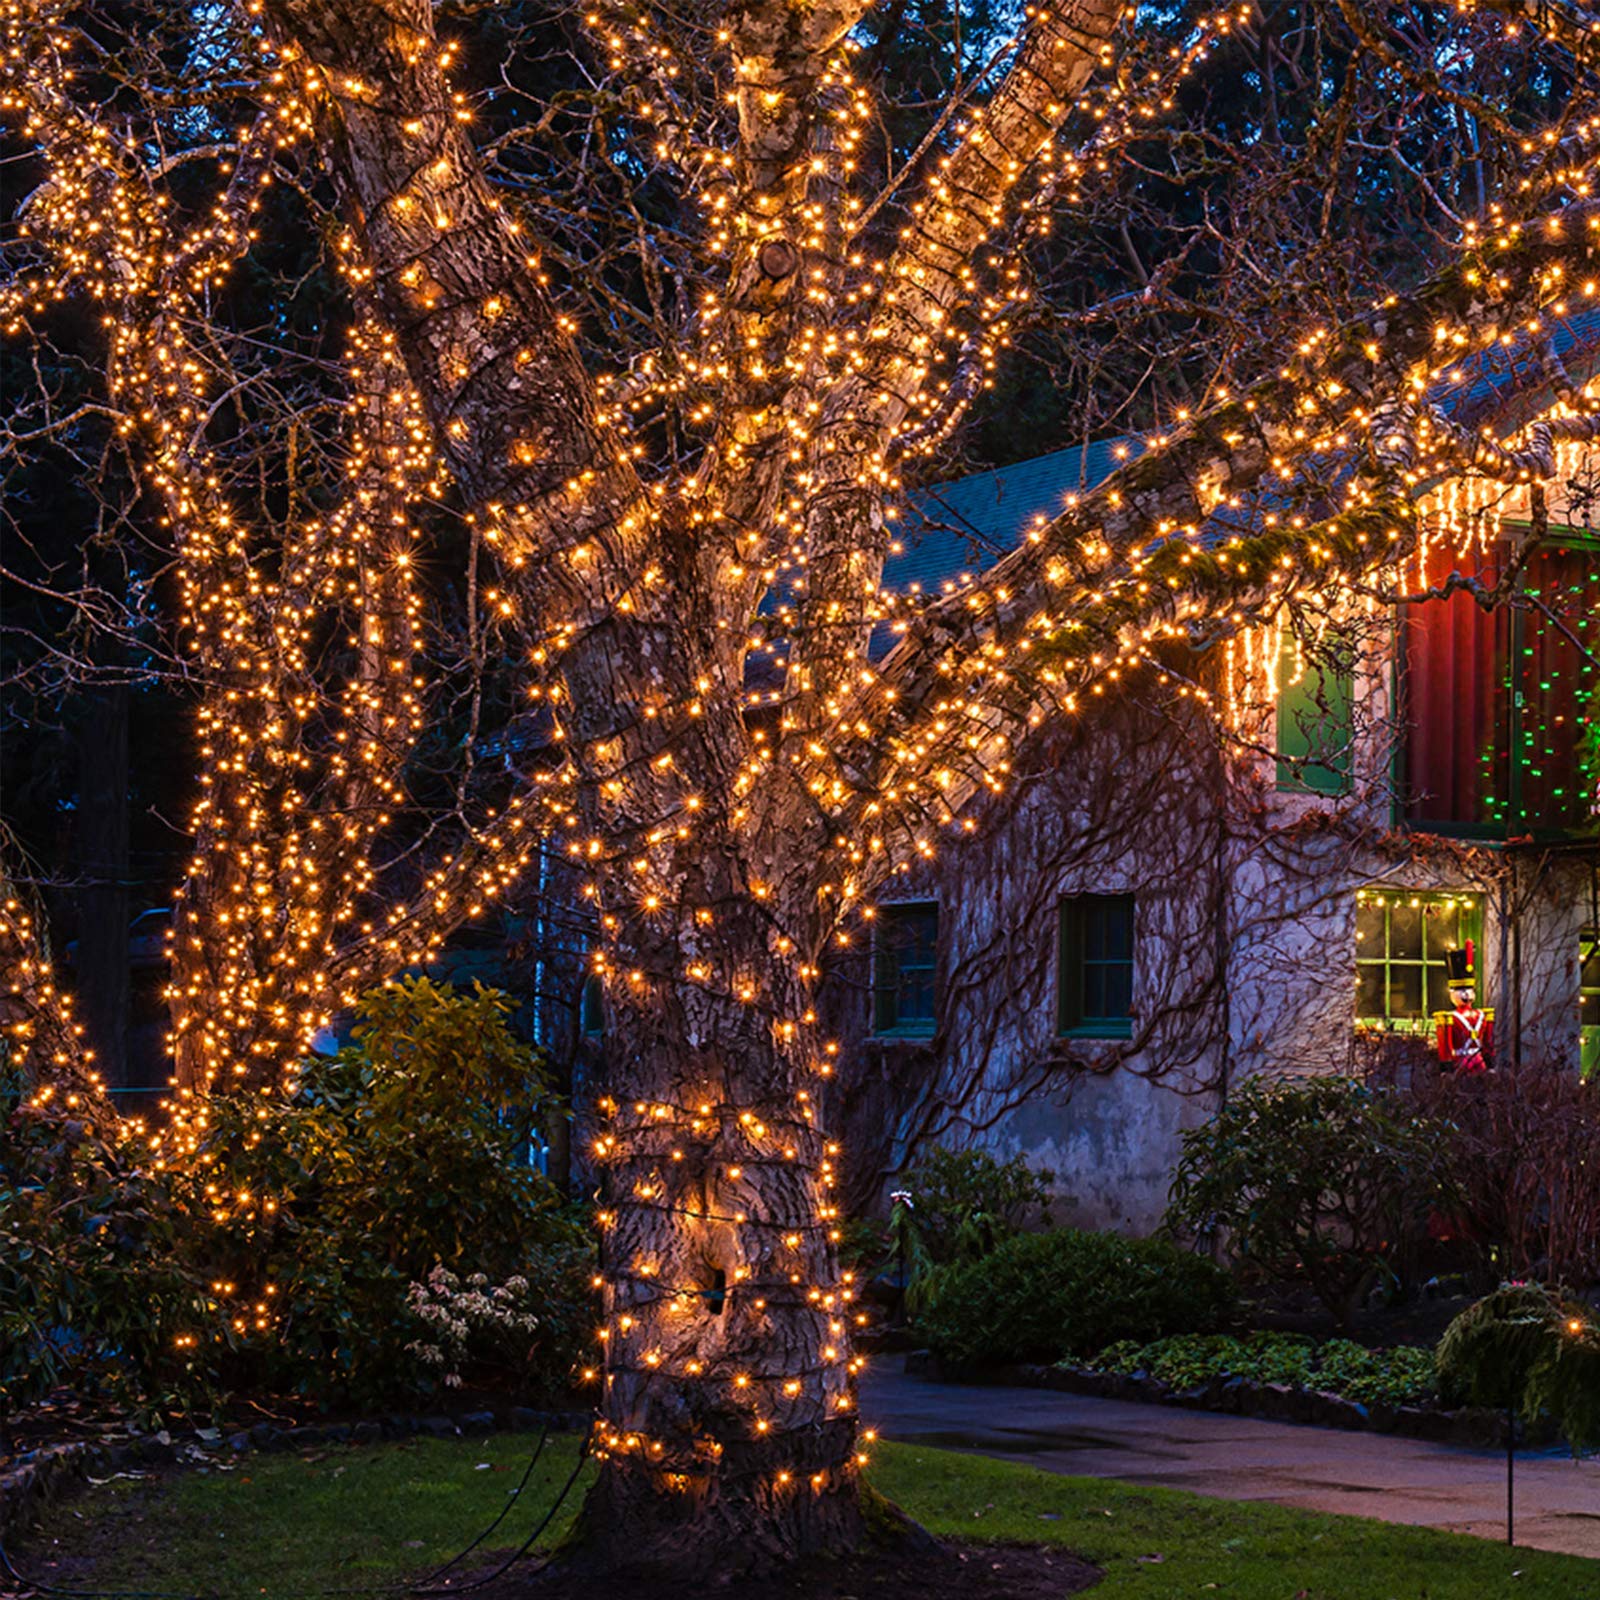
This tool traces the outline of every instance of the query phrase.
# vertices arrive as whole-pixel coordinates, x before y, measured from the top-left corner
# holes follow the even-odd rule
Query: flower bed
[[[1141,1345],[1131,1340],[1112,1345],[1084,1365],[1093,1371],[1126,1374],[1144,1373],[1172,1389],[1183,1392],[1218,1379],[1239,1379],[1327,1394],[1363,1406],[1423,1406],[1436,1402],[1438,1391],[1434,1352],[1426,1347],[1405,1345],[1374,1351],[1345,1338],[1318,1343],[1305,1336],[1258,1332],[1241,1338],[1229,1335],[1181,1335]]]
[[[1052,1389],[1096,1397],[1172,1405],[1305,1424],[1374,1431],[1472,1447],[1498,1447],[1504,1443],[1504,1416],[1500,1411],[1471,1407],[1448,1409],[1439,1401],[1432,1350],[1414,1345],[1374,1351],[1344,1339],[1316,1342],[1302,1335],[1256,1333],[1245,1335],[1181,1335],[1144,1344],[1122,1340],[1085,1362],[946,1368],[926,1351],[907,1356],[907,1373]],[[1550,1443],[1557,1435],[1543,1420],[1532,1427],[1517,1424],[1519,1443]]]

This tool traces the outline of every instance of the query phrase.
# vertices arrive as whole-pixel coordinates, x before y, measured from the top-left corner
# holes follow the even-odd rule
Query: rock
[[[1223,1376],[1217,1386],[1216,1405],[1219,1410],[1232,1414],[1238,1414],[1248,1411],[1254,1402],[1254,1385],[1244,1378],[1235,1376]]]
[[[354,1443],[365,1445],[378,1443],[383,1437],[382,1425],[374,1421],[363,1421],[355,1424],[351,1430],[351,1437]]]
[[[541,1414],[528,1407],[517,1406],[511,1408],[508,1414],[508,1426],[512,1431],[527,1432],[536,1431],[541,1425]]]
[[[438,1415],[419,1419],[418,1430],[430,1436],[439,1438],[456,1437],[460,1431],[450,1418]]]
[[[1316,1393],[1313,1399],[1313,1420],[1324,1425],[1348,1429],[1366,1429],[1369,1419],[1367,1406],[1326,1391]]]
[[[250,1448],[251,1443],[250,1434],[241,1431],[229,1435],[227,1439],[227,1447],[237,1454],[246,1453]]]
[[[1172,1403],[1187,1409],[1206,1409],[1210,1403],[1210,1382],[1186,1389],[1172,1392],[1168,1397]]]
[[[464,1414],[459,1418],[460,1431],[467,1434],[491,1434],[495,1428],[495,1419],[493,1413],[484,1411]]]

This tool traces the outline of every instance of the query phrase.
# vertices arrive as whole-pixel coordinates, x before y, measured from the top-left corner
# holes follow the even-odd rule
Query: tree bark
[[[853,1285],[837,1271],[836,1154],[817,1124],[827,1059],[791,1019],[807,1016],[810,999],[784,962],[761,958],[781,936],[764,909],[723,893],[742,872],[733,850],[701,848],[678,864],[680,892],[723,913],[629,932],[616,954],[630,965],[613,973],[608,993],[607,1059],[618,1094],[598,1096],[594,1153],[603,1174],[604,1393],[595,1444],[602,1470],[585,1512],[584,1564],[710,1577],[852,1546],[861,1539],[851,1330],[855,1315]]]

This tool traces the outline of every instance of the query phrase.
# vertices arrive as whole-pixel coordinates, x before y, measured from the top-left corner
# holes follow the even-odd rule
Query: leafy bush
[[[920,1244],[934,1266],[979,1259],[1029,1226],[1049,1223],[1048,1185],[1054,1174],[1032,1168],[1021,1156],[1002,1163],[984,1151],[970,1150],[955,1152],[934,1146],[922,1154],[899,1188],[909,1194]]]
[[[0,1414],[33,1403],[70,1378],[85,1392],[136,1398],[146,1390],[149,1375],[184,1365],[168,1329],[204,1315],[209,1295],[205,1281],[176,1250],[176,1220],[164,1184],[135,1166],[131,1150],[113,1147],[60,1107],[35,1108],[21,1072],[7,1064],[0,1072],[0,1317]]]
[[[917,1330],[942,1358],[961,1363],[1053,1360],[1069,1354],[1084,1354],[1119,1339],[1152,1336],[1181,1328],[1209,1330],[1226,1320],[1233,1306],[1232,1280],[1212,1263],[1159,1240],[1134,1240],[1111,1234],[1065,1230],[1014,1236],[985,1258],[940,1268],[930,1280],[926,1306],[917,1319]]]
[[[548,1387],[563,1384],[587,1331],[593,1240],[578,1216],[525,1159],[529,1118],[548,1094],[539,1058],[509,1032],[505,997],[480,989],[469,996],[417,979],[364,995],[353,1043],[333,1057],[306,1062],[290,1099],[227,1093],[190,1106],[186,1121],[195,1149],[162,1165],[137,1166],[134,1139],[111,1151],[65,1120],[17,1109],[18,1087],[10,1089],[13,1130],[0,1169],[0,1397],[21,1405],[60,1381],[114,1381],[149,1400],[191,1403],[224,1390],[294,1391],[310,1399],[370,1404],[431,1391],[446,1374]],[[439,1347],[430,1276],[440,1269],[469,1281],[450,1321],[466,1328],[439,1362],[424,1353]],[[499,1287],[494,1316],[468,1316],[475,1274]]]
[[[1144,1372],[1178,1390],[1195,1388],[1221,1376],[1330,1392],[1360,1404],[1415,1404],[1436,1389],[1433,1351],[1412,1345],[1373,1351],[1347,1340],[1331,1340],[1316,1348],[1305,1336],[1258,1332],[1240,1339],[1225,1335],[1181,1335],[1144,1344],[1127,1341],[1104,1350],[1088,1364],[1096,1370],[1124,1373]]]
[[[1222,1236],[1236,1257],[1272,1280],[1307,1283],[1341,1327],[1345,1327],[1373,1282],[1397,1278],[1409,1254],[1426,1232],[1429,1217],[1453,1204],[1450,1127],[1414,1113],[1399,1095],[1339,1075],[1280,1082],[1249,1081],[1210,1123],[1185,1134],[1166,1219],[1167,1227],[1205,1239]]]
[[[305,1062],[296,1094],[262,1123],[260,1102],[233,1094],[212,1099],[198,1159],[184,1164],[187,1186],[179,1195],[196,1236],[205,1235],[204,1216],[215,1220],[203,1250],[207,1271],[236,1320],[239,1308],[269,1304],[265,1330],[246,1312],[248,1340],[221,1363],[225,1382],[376,1402],[431,1386],[432,1378],[414,1350],[426,1332],[407,1297],[435,1269],[524,1284],[514,1311],[537,1322],[511,1364],[521,1382],[559,1383],[576,1358],[592,1257],[583,1224],[526,1157],[529,1117],[549,1094],[540,1058],[507,1027],[508,998],[480,987],[469,995],[418,978],[372,990],[362,998],[353,1043],[331,1057]],[[493,1351],[503,1365],[508,1355],[501,1339]]]
[[[1480,1405],[1516,1410],[1529,1420],[1547,1413],[1556,1423],[1575,1452],[1600,1446],[1600,1323],[1588,1307],[1562,1296],[1558,1290],[1535,1283],[1506,1284],[1460,1313],[1445,1331],[1436,1353],[1441,1385],[1451,1395]]]
[[[1032,1222],[1048,1223],[1048,1184],[1053,1174],[1031,1168],[1021,1156],[1002,1163],[984,1151],[951,1151],[931,1146],[893,1192],[887,1221],[848,1223],[840,1247],[841,1261],[870,1277],[892,1273],[904,1291],[900,1314],[915,1317],[925,1304],[935,1269],[960,1261],[975,1261]]]

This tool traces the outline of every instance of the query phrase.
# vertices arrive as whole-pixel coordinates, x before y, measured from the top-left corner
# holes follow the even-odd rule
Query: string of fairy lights
[[[838,1150],[819,1133],[817,1099],[839,1056],[812,1003],[821,960],[813,923],[848,945],[886,874],[935,855],[940,829],[970,827],[969,797],[1006,789],[1016,743],[1049,714],[1073,714],[1178,643],[1276,622],[1285,597],[1318,588],[1336,605],[1363,603],[1353,582],[1442,540],[1491,537],[1505,497],[1495,472],[1526,484],[1534,469],[1493,451],[1462,475],[1462,440],[1428,399],[1492,349],[1522,348],[1596,293],[1581,271],[1594,237],[1595,122],[1567,128],[1561,151],[1530,140],[1528,189],[1468,229],[1454,281],[1474,291],[1406,322],[1397,296],[1361,331],[1307,328],[1289,365],[1247,395],[1224,394],[1145,440],[1140,464],[1029,533],[1017,557],[949,595],[910,598],[882,587],[904,442],[935,439],[965,361],[991,370],[1028,284],[996,238],[1036,235],[1087,195],[1249,7],[1213,12],[1167,63],[1131,77],[1107,41],[1057,41],[1043,12],[1016,49],[1046,41],[1068,94],[1041,106],[1024,73],[961,112],[885,249],[859,177],[875,105],[846,32],[823,52],[803,164],[762,176],[742,169],[738,137],[777,140],[808,117],[789,82],[733,78],[740,133],[708,141],[673,84],[690,67],[663,24],[634,8],[592,12],[589,27],[704,214],[708,282],[681,345],[596,382],[595,424],[611,457],[565,485],[578,531],[530,559],[518,529],[535,518],[516,504],[473,508],[508,575],[486,598],[528,630],[532,688],[562,752],[404,903],[375,913],[374,843],[405,803],[403,767],[422,720],[413,507],[441,494],[465,434],[432,427],[381,312],[351,334],[348,490],[335,508],[287,530],[273,577],[205,454],[209,367],[186,328],[252,241],[251,219],[276,161],[314,139],[326,103],[382,103],[381,62],[359,80],[280,45],[216,211],[185,230],[170,218],[136,144],[74,108],[71,32],[48,5],[0,5],[0,105],[51,168],[24,222],[43,259],[3,288],[0,323],[16,337],[70,294],[105,307],[110,386],[169,518],[181,579],[180,627],[203,683],[195,850],[174,932],[176,1047],[199,1061],[167,1127],[149,1132],[159,1162],[186,1160],[204,1143],[206,1089],[237,1079],[292,1087],[294,1063],[366,979],[430,958],[456,923],[508,891],[543,835],[560,841],[600,930],[593,968],[617,1003],[640,1013],[669,988],[699,996],[706,1016],[751,1009],[796,1080],[781,1093],[707,1081],[700,1095],[603,1101],[593,1158],[612,1175],[601,1228],[605,1407],[597,1453],[637,1460],[663,1490],[686,1490],[717,1471],[728,1441],[714,1431],[651,1429],[659,1395],[700,1384],[759,1441],[854,1410],[856,1287],[836,1266]],[[648,686],[628,737],[591,738],[570,682],[595,640],[617,625],[669,627],[684,583],[717,622],[705,657]],[[666,410],[715,448],[613,513],[628,552],[687,525],[719,559],[713,582],[648,563],[619,570],[590,489],[645,457],[644,436]],[[444,247],[456,222],[445,196],[466,176],[447,153],[419,166],[389,204],[418,236]],[[454,50],[418,13],[389,42],[422,81],[438,80],[441,124],[472,115],[448,80]],[[740,912],[689,887],[684,862],[731,839],[742,853]],[[774,1493],[836,1491],[863,1459],[854,1446],[803,1478],[776,1452],[751,1467]],[[742,727],[748,661],[763,656],[790,671],[773,726]],[[316,626],[351,617],[355,670],[330,694],[307,648]],[[812,850],[780,851],[762,837],[778,791],[805,794]],[[838,489],[884,515],[857,552],[818,508]],[[380,292],[361,236],[347,235],[337,262],[356,303]],[[243,1326],[270,1330],[269,1294],[220,1285]],[[738,762],[720,777],[695,759],[732,721]],[[417,255],[395,291],[430,309],[440,290]],[[768,929],[763,948],[732,957],[717,941],[726,926]],[[766,259],[786,289],[752,310],[747,281]],[[251,1217],[273,1197],[230,1195],[217,1183],[218,1218]],[[1334,480],[1333,515],[1293,508],[1302,486]],[[331,703],[338,738],[313,748],[302,725]],[[748,1357],[763,1341],[804,1355],[768,1372]],[[1174,460],[1205,469],[1170,494],[1161,475]],[[515,319],[494,294],[475,310],[485,328]],[[867,654],[879,627],[903,640],[885,662]],[[719,1284],[690,1269],[713,1256],[728,1264]],[[1208,529],[1221,514],[1242,530],[1218,542]],[[669,953],[672,969],[641,965],[638,952]],[[1577,389],[1564,398],[1574,418],[1593,410]]]

